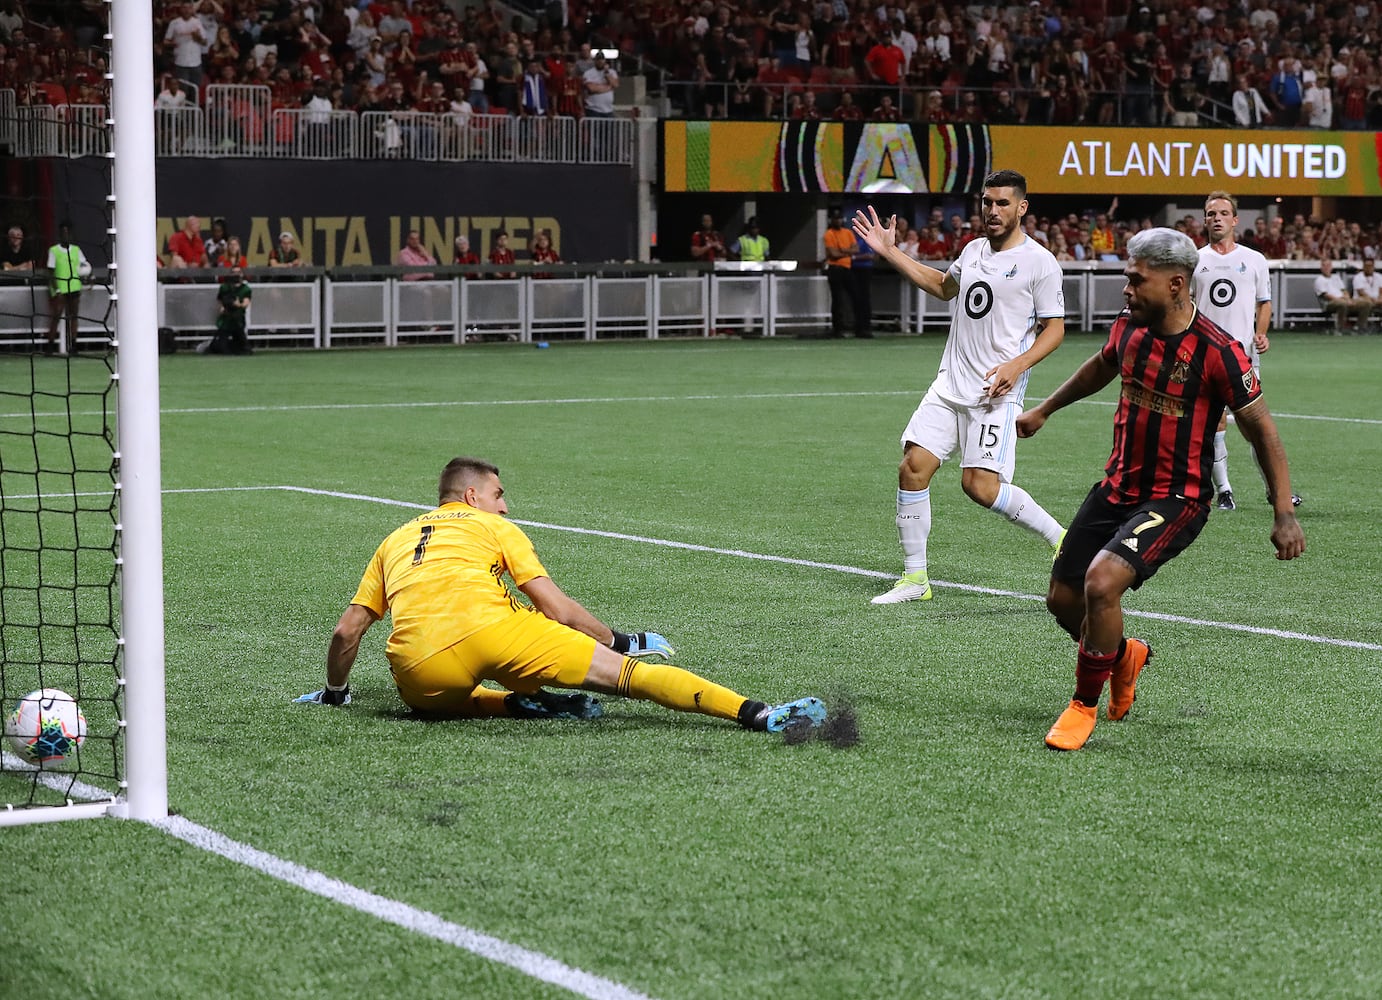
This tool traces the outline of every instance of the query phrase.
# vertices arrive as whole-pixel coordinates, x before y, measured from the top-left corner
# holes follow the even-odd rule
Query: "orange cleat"
[[[1095,727],[1097,716],[1097,706],[1086,706],[1073,698],[1069,705],[1051,728],[1045,738],[1046,745],[1052,749],[1067,751],[1077,750],[1083,747],[1091,735]]]
[[[1124,655],[1114,668],[1110,677],[1110,695],[1107,707],[1107,715],[1110,720],[1117,721],[1124,719],[1134,703],[1137,678],[1154,654],[1151,648],[1144,640],[1128,637]]]

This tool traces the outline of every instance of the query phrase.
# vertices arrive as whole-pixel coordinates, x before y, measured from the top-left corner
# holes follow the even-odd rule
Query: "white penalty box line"
[[[515,518],[508,518],[515,523],[529,527],[612,539],[681,550],[829,571],[881,580],[895,580],[896,574],[847,565],[734,549],[715,547],[668,539]],[[1343,648],[1382,651],[1382,644],[1350,639],[1137,609],[1124,609],[1124,616],[1177,624],[1199,626]],[[291,485],[261,485],[234,487],[170,488],[164,490],[164,494],[183,494],[281,491],[345,499],[415,510],[431,510],[432,505],[375,496]],[[936,579],[930,579],[933,587],[1026,601],[1045,601],[1043,596],[1023,592]],[[62,496],[89,496],[95,493],[69,493]],[[33,498],[39,495],[26,495],[14,499]]]
[[[896,579],[896,572],[883,572],[854,566],[734,549],[707,546],[699,544],[632,534],[528,520],[510,517],[514,523],[528,527],[606,538],[686,551],[719,555],[886,580]],[[1207,627],[1277,638],[1345,648],[1382,651],[1382,644],[1150,611],[1124,609],[1124,616],[1177,624]],[[365,502],[417,510],[432,510],[432,505],[360,494],[287,485],[232,488],[239,490],[277,490]],[[956,582],[931,579],[931,586],[966,592],[1027,601],[1045,602],[1045,596]],[[206,489],[168,490],[164,492],[223,492],[219,487]]]
[[[529,977],[561,987],[589,1000],[652,1000],[648,995],[567,965],[551,957],[455,923],[429,912],[365,890],[245,844],[175,814],[150,824],[191,845],[357,911],[509,967]],[[73,818],[74,810],[93,816],[106,815],[117,804],[109,792],[57,771],[44,771],[5,751],[2,760],[5,771],[38,772],[33,776],[41,784],[63,795],[69,805],[31,814],[28,819],[56,820]]]

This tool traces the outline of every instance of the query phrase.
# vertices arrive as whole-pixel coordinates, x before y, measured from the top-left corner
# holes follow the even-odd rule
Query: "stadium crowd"
[[[996,6],[866,0],[766,0],[741,6],[710,0],[558,0],[529,18],[491,1],[465,6],[434,0],[155,0],[155,71],[193,86],[159,88],[161,106],[179,106],[213,83],[265,85],[278,107],[302,107],[315,100],[340,109],[453,112],[582,115],[589,91],[584,81],[601,49],[618,49],[623,67],[640,69],[690,117],[776,117],[1049,124],[1269,125],[1351,129],[1382,128],[1382,76],[1376,54],[1382,41],[1382,5],[1378,1],[1224,0],[1051,0]],[[0,0],[0,88],[14,88],[21,103],[103,103],[105,60],[96,47],[101,33],[101,0]]]
[[[1259,216],[1253,226],[1239,233],[1238,242],[1257,250],[1270,260],[1328,260],[1360,262],[1377,258],[1382,251],[1382,226],[1344,219],[1314,219],[1297,213],[1292,218]],[[1125,261],[1127,241],[1138,232],[1157,226],[1150,217],[1123,220],[1117,217],[1119,203],[1116,197],[1105,212],[1072,212],[1062,217],[1025,216],[1022,224],[1027,235],[1047,246],[1059,261]],[[933,209],[929,217],[916,222],[899,218],[898,244],[904,253],[915,260],[952,261],[967,242],[983,231],[978,215],[965,220],[955,213],[945,220],[941,209]],[[1174,228],[1189,235],[1198,248],[1208,244],[1202,216],[1188,214],[1174,222]]]
[[[492,0],[466,7],[430,0],[155,0],[156,106],[185,107],[214,83],[264,85],[278,108],[582,115],[589,112],[588,74],[605,65],[600,52],[617,48],[623,68],[643,68],[688,115],[1061,124],[1223,124],[1382,129],[1382,1],[1204,0],[1197,6],[1168,0],[1052,0],[997,6],[863,0],[766,0],[738,7],[710,0],[561,0],[526,18]],[[15,90],[19,104],[106,104],[102,0],[0,0],[0,87]],[[1376,255],[1382,234],[1355,221],[1296,218],[1265,223],[1243,237],[1273,259],[1361,260]],[[1025,221],[1029,232],[1062,259],[1122,258],[1127,239],[1151,220],[1116,220],[1109,214]],[[909,250],[921,259],[944,259],[964,237],[963,221],[937,220],[916,230]],[[1202,243],[1199,219],[1187,218],[1179,225]]]

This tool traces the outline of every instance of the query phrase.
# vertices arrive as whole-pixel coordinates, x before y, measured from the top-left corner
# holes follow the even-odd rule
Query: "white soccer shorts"
[[[915,410],[901,437],[903,448],[909,443],[920,445],[943,462],[959,451],[961,468],[980,468],[996,472],[1004,483],[1011,483],[1015,467],[1016,418],[1020,411],[1016,402],[1003,401],[973,406],[959,406],[944,400],[932,387]]]

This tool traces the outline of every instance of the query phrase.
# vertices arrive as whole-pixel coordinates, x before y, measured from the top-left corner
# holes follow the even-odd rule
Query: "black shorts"
[[[1052,569],[1053,580],[1082,585],[1087,569],[1101,549],[1116,554],[1133,567],[1137,577],[1132,589],[1137,589],[1163,565],[1190,545],[1204,528],[1209,516],[1208,506],[1194,501],[1172,497],[1153,500],[1136,505],[1111,503],[1104,495],[1099,483],[1090,492],[1070,525]]]

